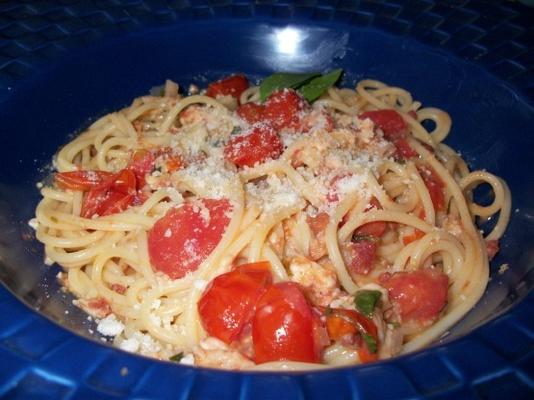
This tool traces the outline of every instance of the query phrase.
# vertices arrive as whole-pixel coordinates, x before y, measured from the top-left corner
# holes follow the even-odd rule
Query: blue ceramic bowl
[[[308,398],[533,398],[533,380],[534,296],[528,294],[533,285],[534,247],[534,176],[531,165],[534,152],[534,11],[519,3],[476,1],[320,1],[169,1],[116,0],[112,1],[6,2],[0,4],[0,128],[3,146],[0,176],[0,276],[5,288],[0,289],[0,395],[7,398],[96,399],[125,397],[138,398],[228,398],[255,399]],[[52,154],[75,132],[103,114],[119,108],[169,78],[184,84],[206,82],[237,71],[259,78],[275,71],[326,70],[339,67],[345,70],[344,83],[348,84],[367,76],[409,89],[419,101],[449,111],[455,124],[448,143],[461,152],[472,168],[486,168],[507,180],[512,191],[514,213],[498,257],[492,262],[492,279],[482,301],[438,344],[417,353],[372,365],[319,372],[285,373],[242,373],[193,368],[146,359],[111,348],[89,333],[90,324],[82,312],[72,306],[72,297],[60,291],[54,278],[59,268],[43,265],[43,251],[27,224],[40,197],[34,184],[48,174]],[[511,268],[503,275],[497,273],[498,266],[506,261]]]

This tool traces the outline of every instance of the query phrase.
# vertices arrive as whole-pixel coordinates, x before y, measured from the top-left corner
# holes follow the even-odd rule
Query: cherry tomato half
[[[264,117],[275,129],[279,130],[283,128],[290,128],[297,129],[299,128],[305,112],[309,109],[309,104],[295,91],[291,89],[284,89],[273,92],[267,99],[265,103]]]
[[[360,114],[358,118],[363,119],[369,118],[376,126],[382,130],[386,139],[393,140],[403,138],[407,132],[407,126],[403,118],[396,110],[390,109],[383,109],[385,110],[368,111]]]
[[[87,191],[101,185],[113,176],[113,173],[102,171],[84,170],[86,171],[77,171],[56,173],[54,177],[56,183],[59,188],[83,191]]]
[[[436,270],[426,269],[420,269],[420,270],[408,272],[399,272],[381,279],[383,286],[388,289],[390,300],[397,305],[403,320],[414,320],[421,321],[434,320],[447,303],[448,289],[448,276],[445,274]]]
[[[252,324],[252,329],[254,352],[254,359],[257,364],[271,361],[286,360],[309,362],[320,362],[321,343],[317,343],[319,337],[316,333],[320,322],[304,296],[298,284],[291,282],[282,282],[270,286],[259,300]]]
[[[204,199],[195,203],[186,203],[180,207],[170,209],[167,214],[156,222],[148,234],[148,248],[151,263],[154,269],[163,272],[173,279],[184,277],[188,272],[196,270],[201,263],[210,255],[220,241],[230,220],[229,212],[233,209],[228,199]]]
[[[269,262],[259,262],[237,266],[234,270],[216,277],[210,284],[203,294],[198,304],[198,309],[203,327],[209,335],[216,337],[228,344],[238,339],[245,325],[251,322],[259,297],[265,292],[267,285],[272,284],[272,276]]]
[[[277,159],[283,151],[283,144],[274,130],[270,126],[263,124],[253,126],[251,130],[242,134],[232,137],[225,146],[224,153],[225,159],[235,164],[240,167],[251,166],[258,162],[262,162],[270,158]]]
[[[234,97],[239,100],[239,98],[243,91],[247,89],[249,85],[247,78],[243,75],[234,75],[229,77],[228,77],[209,84],[206,94],[207,96],[214,97],[229,95]]]

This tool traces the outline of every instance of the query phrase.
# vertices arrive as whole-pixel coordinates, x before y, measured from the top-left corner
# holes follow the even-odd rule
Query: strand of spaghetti
[[[491,185],[494,195],[494,200],[489,206],[481,206],[473,202],[468,206],[474,215],[487,218],[499,212],[499,216],[496,224],[493,230],[486,237],[487,240],[494,240],[501,237],[508,223],[511,211],[510,191],[506,183],[496,176],[484,171],[475,171],[462,178],[459,185],[464,191],[472,189],[472,187],[482,183],[487,183]]]
[[[79,246],[83,249],[77,251],[65,252],[63,249],[51,246],[44,242],[47,256],[55,262],[67,268],[80,267],[92,261],[99,253],[108,251],[112,245],[118,242],[122,236],[122,232],[112,232],[106,234],[101,240],[95,243],[91,244],[91,247],[86,247],[86,248]]]
[[[219,102],[214,99],[210,97],[198,95],[193,95],[180,100],[168,113],[161,125],[158,131],[160,135],[164,134],[168,131],[175,119],[182,110],[188,106],[192,104],[198,104],[196,103],[205,104],[217,108],[221,110],[227,110]]]
[[[262,258],[270,262],[271,266],[271,270],[274,276],[274,281],[279,282],[288,281],[289,279],[286,271],[284,266],[276,254],[268,244],[265,244],[262,250]]]
[[[347,196],[335,209],[327,226],[325,233],[325,237],[326,245],[329,257],[333,264],[339,281],[344,289],[350,294],[354,293],[358,288],[348,273],[339,249],[337,233],[337,228],[344,215],[355,205],[358,200],[358,196],[355,194]]]
[[[260,218],[260,224],[257,228],[250,245],[250,249],[248,259],[249,262],[255,262],[260,260],[262,249],[268,234],[273,228],[284,220],[295,214],[304,208],[305,204],[301,203],[293,206],[278,210],[274,214],[270,214],[267,218]]]
[[[252,168],[249,168],[240,172],[241,179],[246,182],[259,177],[275,173],[284,173],[297,190],[299,194],[316,207],[318,207],[322,204],[322,200],[319,195],[290,164],[281,160],[277,160],[264,163]]]

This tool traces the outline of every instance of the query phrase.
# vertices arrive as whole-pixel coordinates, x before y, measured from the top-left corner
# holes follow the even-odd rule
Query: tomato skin
[[[272,284],[272,276],[269,262],[258,262],[238,266],[234,270],[216,277],[210,284],[203,294],[198,304],[198,309],[202,324],[207,333],[229,344],[238,339],[243,329],[252,319],[258,299],[265,292],[267,285]]]
[[[403,138],[407,132],[407,126],[401,115],[395,109],[383,109],[385,110],[368,111],[363,113],[358,116],[359,119],[370,119],[379,128],[383,131],[384,137],[388,140],[393,140]]]
[[[115,191],[124,194],[128,194],[133,195],[136,191],[136,177],[133,171],[127,169],[123,169],[116,174],[112,183],[110,187]]]
[[[156,222],[148,234],[148,249],[151,263],[154,269],[164,273],[172,279],[177,279],[181,278],[191,271],[196,270],[201,263],[206,259],[219,243],[230,220],[226,213],[233,208],[227,199],[202,199],[198,204],[186,203],[180,207],[170,209],[167,214]],[[209,220],[204,219],[205,213],[202,209],[208,209]]]
[[[85,218],[91,218],[96,215],[101,216],[109,215],[121,212],[128,208],[135,201],[136,187],[137,184],[135,174],[131,171],[127,169],[123,169],[116,174],[107,179],[100,185],[89,190],[82,202],[81,216]]]
[[[393,144],[394,144],[396,149],[395,156],[398,160],[406,160],[411,158],[418,157],[419,155],[409,144],[406,139],[402,138],[399,138],[395,140],[394,139]]]
[[[138,184],[138,190],[145,186],[145,176],[153,171],[154,167],[155,155],[150,151],[145,149],[141,149],[136,151],[133,155],[128,168],[133,171],[136,177]]]
[[[262,121],[265,108],[263,105],[254,103],[246,103],[238,107],[236,111],[238,116],[249,123],[249,124],[253,124]]]
[[[500,250],[499,241],[497,240],[489,240],[486,242],[486,246],[488,257],[488,259],[491,261],[499,251]]]
[[[215,98],[221,96],[229,95],[234,97],[239,100],[240,95],[249,87],[248,79],[243,75],[234,75],[229,77],[210,83],[207,89],[206,94],[207,96]]]
[[[358,345],[358,352],[360,360],[363,363],[378,360],[377,352],[372,353],[368,348],[363,339],[359,335],[365,334],[370,335],[378,344],[378,329],[373,321],[365,316],[354,310],[337,308],[330,309],[326,316],[326,325],[329,338],[333,341],[351,341]]]
[[[414,228],[414,232],[412,234],[404,236],[402,239],[403,244],[406,245],[407,245],[418,239],[422,238],[425,234],[425,232],[418,229]]]
[[[264,161],[270,158],[277,159],[283,151],[283,145],[280,139],[274,130],[270,127],[264,124],[260,124],[252,127],[250,131],[241,135],[233,136],[226,145],[224,151],[224,155],[225,159],[233,163],[239,167],[247,166],[252,167],[255,163]]]
[[[398,308],[403,320],[427,321],[435,319],[447,303],[448,287],[449,280],[447,275],[439,271],[428,269],[420,269],[420,270],[408,272],[399,272],[389,276],[381,277],[381,283],[388,290],[390,299]]]
[[[406,135],[408,134],[408,126],[400,114],[396,110],[390,109],[383,110],[369,111],[359,115],[360,119],[368,118],[372,120],[376,127],[382,129],[385,139],[393,143],[396,149],[395,156],[398,160],[404,160],[419,156],[418,153],[411,147],[406,139]]]
[[[83,191],[87,191],[101,185],[113,176],[112,173],[104,171],[94,171],[77,171],[57,173],[54,175],[55,183],[59,188]]]
[[[387,223],[383,221],[373,221],[375,222],[370,222],[363,225],[357,228],[355,232],[356,235],[367,236],[371,236],[377,238],[379,238],[383,236],[387,228]]]
[[[320,362],[320,347],[316,342],[315,325],[317,320],[314,316],[313,311],[307,302],[298,284],[291,282],[282,282],[270,286],[260,299],[252,323],[252,331],[254,350],[254,360],[257,364],[271,361],[286,360],[308,362]]]
[[[372,270],[378,247],[378,243],[374,240],[368,240],[364,239],[359,241],[348,243],[348,265],[350,272],[363,275],[369,274]]]
[[[296,129],[300,127],[303,112],[309,110],[309,104],[295,91],[291,89],[284,89],[273,92],[267,99],[265,103],[264,119],[270,123],[275,129],[279,130],[285,128],[291,128]]]
[[[445,200],[443,191],[444,185],[440,178],[434,170],[430,167],[421,165],[417,167],[417,168],[429,192],[435,211],[443,211],[445,208]]]

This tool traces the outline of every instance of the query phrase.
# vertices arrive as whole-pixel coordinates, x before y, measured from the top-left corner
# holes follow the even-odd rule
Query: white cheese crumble
[[[96,330],[103,335],[113,337],[119,335],[124,330],[124,326],[121,322],[117,320],[116,316],[114,314],[110,314],[99,322]]]
[[[126,339],[121,342],[120,341],[119,348],[121,349],[133,353],[138,351],[140,345],[138,340],[135,338],[129,338],[131,339]]]
[[[183,356],[179,362],[180,364],[187,365],[191,365],[189,366],[195,365],[195,360],[193,354],[187,354]]]
[[[505,263],[505,264],[500,265],[498,272],[500,276],[501,275],[504,274],[509,268],[509,264]]]
[[[39,223],[37,219],[35,218],[33,218],[28,221],[28,225],[35,230],[37,230],[39,225]]]
[[[303,199],[292,185],[290,181],[285,177],[281,178],[275,175],[269,175],[266,180],[258,183],[247,183],[245,186],[246,191],[249,196],[262,207],[264,213],[268,214],[273,213],[282,209],[294,206]]]

